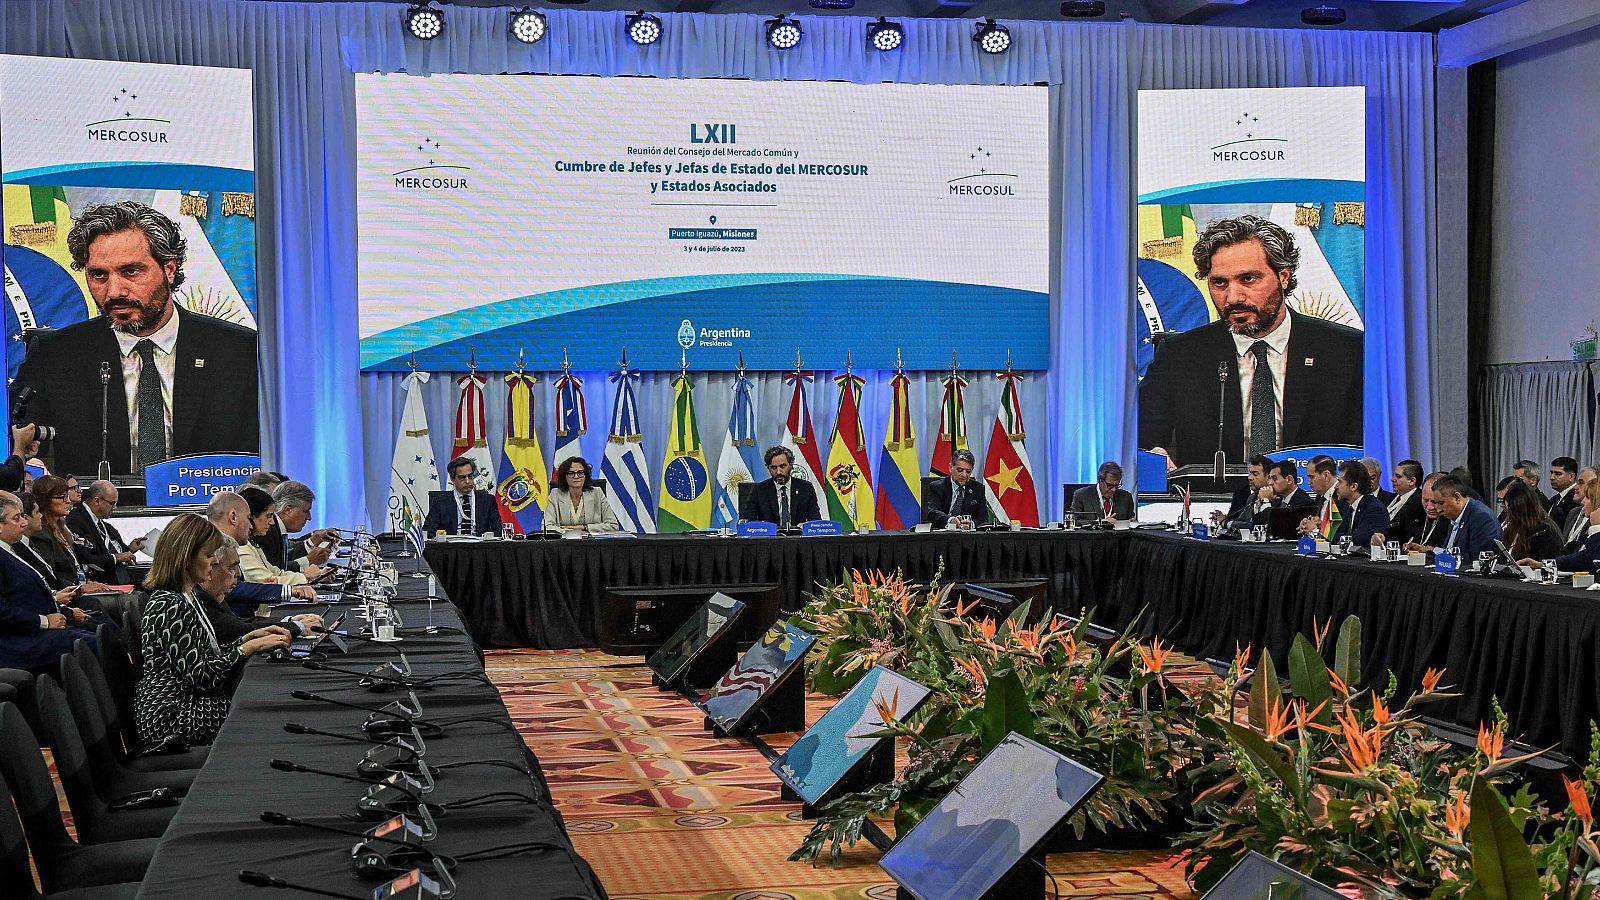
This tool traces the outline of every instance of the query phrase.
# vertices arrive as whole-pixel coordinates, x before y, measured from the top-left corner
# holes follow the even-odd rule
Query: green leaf
[[[1281,689],[1270,651],[1263,647],[1250,687],[1247,714],[1248,722],[1254,729],[1265,729],[1269,698],[1281,697]]]
[[[962,641],[948,622],[936,617],[933,621],[935,631],[944,647],[952,651],[961,649]]]
[[[818,693],[832,696],[841,695],[850,689],[865,675],[866,667],[859,667],[849,672],[840,673],[839,669],[847,658],[864,650],[866,646],[864,642],[841,637],[830,645],[827,653],[814,673],[812,689]]]
[[[1020,678],[1013,669],[999,669],[991,675],[986,688],[984,705],[979,723],[982,752],[986,753],[993,748],[1012,731],[1031,739],[1034,735],[1033,727],[1034,719],[1027,695]]]
[[[893,821],[897,838],[906,834],[928,814],[940,801],[943,797],[935,795],[912,800],[903,800],[896,810]]]
[[[1296,636],[1290,652],[1290,669],[1291,689],[1295,695],[1307,701],[1309,709],[1321,708],[1313,719],[1322,724],[1332,724],[1332,688],[1327,667],[1316,647],[1304,634]]]
[[[1494,787],[1481,777],[1475,777],[1470,796],[1470,825],[1472,872],[1475,886],[1487,900],[1542,900],[1543,895],[1533,854],[1518,828],[1514,824],[1505,801]]]
[[[1293,765],[1284,755],[1280,753],[1263,737],[1251,729],[1229,722],[1219,720],[1218,724],[1231,737],[1240,744],[1251,757],[1274,773],[1284,785],[1286,792],[1298,797],[1300,793],[1299,780]]]
[[[1360,618],[1352,614],[1341,624],[1336,644],[1334,671],[1346,686],[1354,690],[1360,681],[1362,673],[1361,645],[1362,641],[1362,627]]]
[[[1014,632],[1026,627],[1032,601],[1028,599],[1021,602],[1006,619],[1005,623]]]

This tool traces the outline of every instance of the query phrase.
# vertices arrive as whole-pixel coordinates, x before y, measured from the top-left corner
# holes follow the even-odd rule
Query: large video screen
[[[997,368],[1046,369],[1048,362],[1049,158],[1047,90],[1038,87],[921,85],[553,76],[357,75],[361,362],[364,370],[405,370],[412,356],[424,370],[464,370],[473,354],[481,365],[510,367],[522,350],[529,369],[558,369],[565,349],[578,369],[611,366],[625,347],[634,368],[677,370],[685,352],[692,369],[733,369],[740,358],[753,369],[790,369],[798,352],[814,363],[891,369],[898,353],[908,369],[948,369],[954,349],[963,368]]]
[[[1211,466],[1219,450],[1229,465],[1242,466],[1252,456],[1285,449],[1358,447],[1363,441],[1365,282],[1365,91],[1364,87],[1140,91],[1138,117],[1139,173],[1136,366],[1140,380],[1138,447],[1165,454],[1174,466]]]
[[[254,454],[258,451],[253,81],[249,70],[36,57],[0,56],[0,165],[4,180],[5,356],[12,405],[27,399],[25,419],[57,430],[40,454],[56,473],[93,476],[103,457],[113,475],[142,474],[147,463],[220,452]]]

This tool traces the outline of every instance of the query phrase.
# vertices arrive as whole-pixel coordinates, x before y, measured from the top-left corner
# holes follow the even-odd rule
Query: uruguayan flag
[[[733,386],[733,405],[719,460],[712,523],[713,527],[731,526],[739,522],[738,497],[739,485],[757,480],[753,474],[764,470],[756,437],[756,412],[752,386],[742,373],[737,376]]]
[[[656,531],[655,512],[647,461],[642,446],[642,433],[636,399],[636,388],[641,375],[624,369],[611,375],[610,380],[618,384],[613,419],[600,475],[605,479],[608,502],[618,517],[621,528],[626,531],[652,533]]]

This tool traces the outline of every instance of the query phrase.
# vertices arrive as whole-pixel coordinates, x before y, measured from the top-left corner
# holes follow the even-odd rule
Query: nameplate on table
[[[767,521],[755,520],[742,522],[737,525],[736,532],[737,537],[774,537],[778,535],[778,524]]]
[[[1455,574],[1460,566],[1459,557],[1454,553],[1440,551],[1435,553],[1434,566],[1436,572],[1440,574]]]
[[[841,525],[837,522],[829,519],[821,519],[802,523],[800,527],[802,536],[827,536],[838,535],[842,533]]]
[[[260,456],[252,454],[223,453],[186,456],[151,465],[144,470],[146,490],[146,504],[151,507],[207,504],[216,493],[231,490],[261,469]]]
[[[1203,523],[1198,523],[1192,526],[1191,537],[1198,540],[1210,540],[1210,527]]]
[[[1305,556],[1315,556],[1317,548],[1317,541],[1311,536],[1307,535],[1301,537],[1297,544],[1297,554]]]

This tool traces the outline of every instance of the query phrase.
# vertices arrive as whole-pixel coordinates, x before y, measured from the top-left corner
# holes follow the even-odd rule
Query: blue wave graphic
[[[742,352],[748,368],[771,370],[791,369],[798,348],[809,366],[842,367],[847,351],[860,368],[893,368],[897,348],[908,368],[931,370],[949,367],[951,349],[959,351],[962,368],[1004,367],[1008,350],[1017,369],[1040,370],[1049,367],[1048,294],[981,285],[849,275],[772,274],[764,275],[672,278],[591,287],[575,293],[594,292],[617,300],[543,315],[529,314],[541,297],[504,302],[524,311],[511,319],[505,309],[478,317],[472,309],[363,340],[362,367],[365,371],[405,371],[414,348],[419,366],[433,371],[464,370],[471,352],[485,368],[509,367],[524,349],[529,369],[557,369],[566,348],[577,368],[613,367],[626,347],[630,365],[646,369],[676,369],[680,362],[679,328],[688,319],[697,336],[687,353],[693,370],[731,370]],[[699,339],[701,329],[748,331],[750,336]]]
[[[3,176],[4,183],[100,187],[193,190],[205,189],[234,192],[251,192],[255,190],[254,173],[248,170],[206,165],[151,162],[107,161],[62,164],[7,172]]]
[[[1182,204],[1273,202],[1304,202],[1310,198],[1344,202],[1365,201],[1365,182],[1331,179],[1284,178],[1280,179],[1236,179],[1187,185],[1139,195],[1138,203]]]

